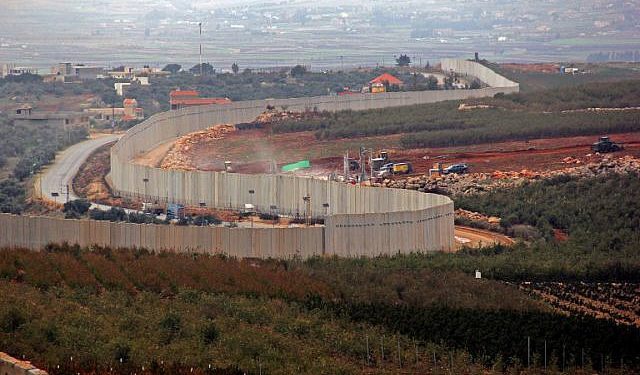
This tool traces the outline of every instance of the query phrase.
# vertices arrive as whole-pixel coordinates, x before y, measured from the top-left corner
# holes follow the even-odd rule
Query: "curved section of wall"
[[[326,217],[323,251],[340,255],[358,255],[418,251],[451,250],[453,246],[453,204],[447,197],[410,191],[375,188],[361,188],[323,180],[283,175],[249,175],[208,172],[165,170],[133,164],[132,159],[162,143],[216,124],[250,122],[270,106],[297,111],[312,110],[329,111],[373,109],[469,98],[492,96],[499,92],[513,92],[518,90],[518,85],[477,63],[461,60],[444,59],[442,63],[443,70],[476,76],[492,87],[476,90],[405,92],[348,96],[334,96],[237,102],[227,105],[190,108],[159,114],[130,130],[111,151],[111,178],[114,190],[121,195],[188,205],[204,205],[215,208],[241,209],[252,203],[259,211],[268,212],[275,206],[280,214]],[[303,197],[311,196],[311,212],[307,213]]]
[[[187,251],[226,254],[239,257],[270,257],[287,258],[298,256],[304,258],[316,255],[370,256],[418,251],[452,251],[454,235],[453,203],[448,197],[405,190],[355,187],[323,180],[282,175],[247,175],[210,172],[190,172],[150,168],[133,164],[132,159],[166,141],[219,123],[238,123],[251,121],[270,106],[299,111],[313,109],[330,111],[371,109],[491,96],[500,93],[518,92],[518,85],[476,63],[458,60],[444,60],[442,68],[477,77],[493,87],[476,90],[461,90],[394,93],[237,102],[228,105],[190,108],[158,114],[131,129],[113,148],[111,154],[111,179],[114,190],[122,195],[195,205],[203,203],[210,207],[241,209],[249,202],[262,211],[268,211],[275,205],[279,213],[293,215],[304,213],[306,207],[301,197],[311,196],[311,216],[325,217],[325,227],[297,228],[223,228],[147,225],[6,215],[0,215],[0,246],[21,247],[39,249],[48,244],[65,242],[82,246],[139,247],[155,250]]]

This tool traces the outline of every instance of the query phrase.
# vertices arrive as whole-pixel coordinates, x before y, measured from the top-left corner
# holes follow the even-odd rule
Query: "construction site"
[[[134,203],[129,209],[166,214],[167,218],[177,218],[190,213],[213,213],[234,223],[220,227],[185,227],[59,220],[43,217],[3,217],[5,230],[24,235],[3,237],[9,246],[38,247],[51,242],[69,241],[80,245],[131,246],[157,250],[191,251],[226,254],[243,257],[304,257],[323,255],[356,256],[417,252],[452,251],[456,249],[453,202],[447,196],[406,189],[388,189],[381,186],[385,180],[414,173],[414,165],[382,147],[360,145],[353,153],[348,151],[341,157],[332,156],[316,159],[273,158],[268,146],[263,150],[261,142],[255,142],[257,157],[245,164],[222,148],[220,157],[209,157],[202,147],[232,143],[235,138],[245,138],[246,133],[265,131],[274,118],[344,110],[361,110],[427,103],[454,99],[477,98],[503,93],[517,92],[519,86],[476,62],[460,60],[442,60],[442,70],[480,78],[488,87],[471,90],[400,92],[274,100],[262,100],[186,108],[158,114],[129,130],[112,148],[110,154],[110,173],[104,180],[111,195],[100,197],[114,205],[125,201]],[[99,184],[94,183],[84,192],[101,195]],[[445,169],[431,171],[436,174],[447,174]],[[282,150],[296,150],[290,144]],[[204,157],[209,165],[200,165]]]

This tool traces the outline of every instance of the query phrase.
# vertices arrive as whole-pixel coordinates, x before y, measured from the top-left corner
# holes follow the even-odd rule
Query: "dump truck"
[[[413,168],[411,164],[409,163],[394,163],[392,169],[393,174],[408,174],[413,172]]]
[[[592,149],[594,152],[603,153],[614,152],[623,150],[623,145],[611,141],[609,137],[603,136],[605,137],[600,137],[598,141],[592,145]]]

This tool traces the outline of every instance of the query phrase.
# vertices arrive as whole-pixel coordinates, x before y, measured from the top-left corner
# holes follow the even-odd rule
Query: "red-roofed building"
[[[199,98],[199,92],[195,90],[175,90],[170,92],[170,100],[171,110],[177,110],[177,109],[195,106],[210,105],[217,104],[215,105],[227,104],[231,103],[231,100],[227,98]]]
[[[370,92],[373,93],[386,92],[392,86],[396,86],[400,88],[404,86],[404,82],[392,75],[388,73],[384,73],[370,81],[369,84]]]

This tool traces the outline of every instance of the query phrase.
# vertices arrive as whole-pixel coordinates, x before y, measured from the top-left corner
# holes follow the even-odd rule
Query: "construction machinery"
[[[377,173],[377,177],[381,178],[385,178],[391,176],[391,175],[408,174],[413,172],[413,168],[411,163],[388,163],[384,165],[379,169]]]
[[[592,151],[600,153],[606,153],[619,151],[623,150],[623,145],[611,141],[609,137],[604,136],[599,138],[598,142],[595,142],[592,146]]]
[[[412,163],[394,163],[392,168],[393,174],[408,174],[413,172],[413,168],[411,164]]]
[[[376,157],[371,159],[371,163],[373,171],[379,171],[385,164],[389,163],[389,157],[387,152],[385,151],[380,151]]]

